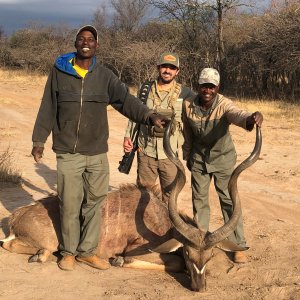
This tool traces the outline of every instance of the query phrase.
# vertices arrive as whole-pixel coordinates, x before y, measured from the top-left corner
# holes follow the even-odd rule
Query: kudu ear
[[[183,246],[183,244],[179,242],[175,239],[171,239],[166,242],[153,249],[151,249],[152,252],[163,253],[168,253],[176,251],[179,248]]]
[[[220,248],[222,250],[227,252],[244,251],[249,249],[249,247],[243,247],[236,244],[232,242],[227,239],[225,239],[217,244],[216,247]]]

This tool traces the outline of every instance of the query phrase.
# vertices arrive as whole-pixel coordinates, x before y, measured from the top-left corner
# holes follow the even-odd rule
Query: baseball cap
[[[178,68],[179,68],[179,58],[177,54],[170,52],[164,52],[160,57],[157,63],[157,66],[164,65],[162,64],[167,64],[172,65]]]
[[[83,31],[90,31],[93,35],[97,42],[98,42],[98,33],[95,27],[91,25],[86,25],[82,27],[77,31],[76,35],[76,39],[80,32],[81,33]]]
[[[204,68],[201,72],[199,78],[199,84],[203,84],[208,83],[215,84],[213,85],[218,86],[220,82],[220,77],[219,73],[216,69],[212,68]]]

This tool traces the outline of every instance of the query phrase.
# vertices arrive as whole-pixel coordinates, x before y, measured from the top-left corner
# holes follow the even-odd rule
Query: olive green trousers
[[[101,224],[101,219],[100,210],[107,196],[109,184],[109,165],[106,153],[92,156],[88,156],[77,154],[57,154],[57,187],[60,200],[60,211],[62,240],[59,246],[62,255],[72,255],[89,256],[95,253],[99,240]]]
[[[222,213],[225,223],[229,220],[232,214],[233,210],[232,200],[231,199],[228,190],[228,183],[230,179],[233,169],[220,171],[219,172],[207,173],[206,170],[202,170],[197,168],[197,163],[194,163],[192,167],[192,177],[191,181],[192,187],[192,193],[193,207],[194,215],[196,216],[198,223],[203,230],[208,230],[210,221],[209,189],[210,184],[212,179],[214,180],[214,185],[219,198]],[[243,221],[242,215],[238,222],[236,229],[228,238],[228,239],[236,244],[246,248],[246,241],[244,236]]]

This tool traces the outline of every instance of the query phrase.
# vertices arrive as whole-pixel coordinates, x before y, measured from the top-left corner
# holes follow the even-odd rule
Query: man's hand
[[[123,148],[125,153],[127,153],[131,152],[133,148],[133,144],[131,138],[129,137],[124,137]]]
[[[263,120],[263,116],[260,112],[256,111],[258,112],[255,112],[250,116],[247,118],[246,125],[247,130],[252,130],[255,124],[259,126],[260,128],[262,125]]]
[[[150,124],[151,125],[156,126],[160,128],[163,128],[167,121],[168,121],[170,120],[166,117],[157,113],[154,113],[149,116]]]
[[[252,118],[254,123],[257,124],[260,128],[262,125],[263,119],[263,115],[259,112],[258,111],[254,113],[253,113],[251,117]]]
[[[43,155],[44,147],[40,147],[36,146],[32,148],[32,150],[31,154],[34,158],[34,160],[38,163],[39,163]]]

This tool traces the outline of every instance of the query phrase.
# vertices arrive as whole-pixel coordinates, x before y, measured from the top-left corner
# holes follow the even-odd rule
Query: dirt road
[[[238,183],[239,192],[242,203],[246,236],[250,247],[248,253],[250,261],[244,265],[233,264],[221,250],[215,249],[213,258],[208,266],[207,283],[207,291],[202,294],[189,291],[189,280],[186,274],[169,274],[152,271],[132,270],[113,267],[106,271],[98,271],[87,266],[77,265],[75,272],[63,272],[57,266],[56,262],[41,264],[27,264],[28,256],[9,253],[0,247],[0,299],[172,299],[300,299],[300,134],[300,124],[295,121],[271,117],[265,119],[263,130],[263,147],[260,160],[253,166],[242,174]],[[30,155],[31,147],[31,132],[42,94],[45,78],[28,80],[9,78],[2,78],[0,84],[0,152],[9,147],[14,150],[13,166],[21,172],[24,180],[21,187],[1,187],[0,192],[0,218],[2,222],[0,229],[0,239],[7,234],[7,218],[15,208],[26,205],[51,193],[55,193],[56,187],[55,157],[51,150],[51,138],[48,139],[42,164],[36,165]],[[122,154],[122,140],[127,120],[114,110],[109,110],[110,133],[109,146],[109,155],[111,171],[110,188],[117,189],[120,183],[135,182],[135,164],[130,175],[118,173],[117,166]],[[247,133],[239,128],[231,128],[237,148],[239,162],[243,160],[252,150],[255,138],[254,133]],[[219,205],[213,188],[211,188],[211,202],[212,210],[211,226],[214,230],[222,221]],[[179,198],[179,207],[191,215],[191,198],[190,181],[189,179]],[[263,111],[263,104],[257,108]]]

